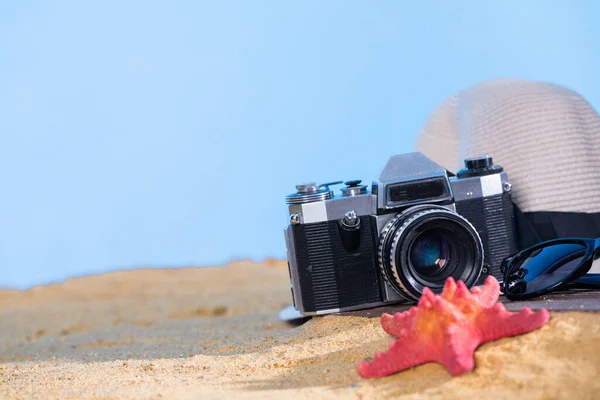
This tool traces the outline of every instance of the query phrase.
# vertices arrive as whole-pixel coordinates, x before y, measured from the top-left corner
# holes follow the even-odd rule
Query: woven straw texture
[[[588,102],[578,94],[566,88],[554,84],[511,79],[497,79],[481,83],[458,93],[448,99],[432,113],[419,136],[415,148],[454,173],[463,167],[465,158],[488,154],[494,157],[494,162],[504,167],[513,185],[513,200],[524,211],[600,212],[600,117]]]

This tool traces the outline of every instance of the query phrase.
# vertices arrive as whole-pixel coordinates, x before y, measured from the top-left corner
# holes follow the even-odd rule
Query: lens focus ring
[[[416,221],[420,221],[432,214],[440,215],[442,217],[446,216],[456,223],[467,227],[476,242],[479,254],[483,255],[483,246],[480,238],[474,227],[463,217],[454,212],[442,207],[428,205],[430,206],[417,206],[406,210],[389,221],[381,232],[378,252],[380,269],[381,269],[384,277],[402,296],[416,301],[420,297],[421,291],[411,285],[407,287],[406,279],[401,276],[407,272],[403,270],[402,265],[398,265],[397,252],[405,234],[410,236],[410,228]],[[475,276],[470,277],[469,281],[475,282],[479,277],[482,269],[478,268]]]
[[[408,300],[415,299],[415,297],[410,295],[407,289],[398,278],[397,273],[390,274],[390,268],[386,267],[389,262],[386,258],[392,254],[389,250],[390,242],[395,237],[394,232],[396,232],[397,225],[401,224],[410,213],[420,210],[434,210],[438,211],[447,209],[439,206],[425,205],[420,205],[409,208],[398,214],[386,223],[379,236],[378,257],[380,270],[385,280],[402,296]]]
[[[454,217],[458,217],[463,220],[463,222],[471,227],[478,239],[481,254],[483,254],[483,248],[478,233],[468,220],[461,216],[448,210],[431,209],[429,210],[421,211],[416,213],[407,219],[394,234],[390,251],[390,255],[395,255],[398,250],[398,244],[400,243],[400,239],[408,227],[416,221],[429,214],[438,213],[448,214]],[[399,267],[396,263],[396,257],[391,257],[390,262],[392,271],[396,280],[403,289],[408,293],[409,293],[414,300],[418,300],[419,297],[414,295],[403,283],[399,273]],[[480,274],[476,277],[478,278]]]

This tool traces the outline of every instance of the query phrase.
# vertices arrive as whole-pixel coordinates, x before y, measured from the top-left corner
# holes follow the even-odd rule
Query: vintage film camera
[[[500,266],[503,259],[517,251],[510,183],[502,167],[494,164],[491,157],[485,156],[465,160],[465,168],[450,178],[447,171],[420,152],[392,156],[378,179],[372,183],[371,191],[358,180],[346,182],[339,195],[335,195],[330,187],[341,182],[318,185],[314,183],[296,185],[297,192],[286,197],[290,223],[285,232],[292,296],[295,308],[302,316],[319,315],[374,307],[392,303],[417,300],[425,286],[439,293],[448,277],[464,281],[468,287],[480,284],[489,273],[501,280]]]

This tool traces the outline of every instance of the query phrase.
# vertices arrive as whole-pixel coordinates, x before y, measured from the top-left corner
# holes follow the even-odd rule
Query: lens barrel
[[[441,292],[446,279],[451,276],[456,280],[463,280],[468,287],[473,286],[480,277],[483,267],[483,244],[475,228],[464,218],[451,210],[439,206],[425,205],[412,207],[397,215],[388,222],[380,234],[379,243],[379,265],[387,282],[402,296],[410,300],[418,300],[424,288],[428,287],[436,293]]]

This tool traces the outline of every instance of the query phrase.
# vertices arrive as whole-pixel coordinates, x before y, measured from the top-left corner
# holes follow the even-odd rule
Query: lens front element
[[[440,231],[430,231],[421,233],[414,241],[410,253],[410,261],[416,273],[425,279],[434,277],[443,274],[444,270],[448,265],[450,254],[449,246],[447,237]]]
[[[415,301],[419,298],[424,288],[428,287],[435,292],[440,293],[446,280],[450,276],[457,280],[462,280],[469,287],[475,284],[480,277],[483,267],[483,245],[475,228],[464,218],[451,210],[438,206],[427,205],[412,207],[399,214],[387,223],[380,236],[379,253],[380,267],[388,283],[402,296]]]

